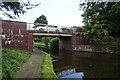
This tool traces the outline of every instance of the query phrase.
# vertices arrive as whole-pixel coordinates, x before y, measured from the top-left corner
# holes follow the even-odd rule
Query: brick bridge
[[[77,31],[71,34],[67,34],[53,33],[44,33],[38,32],[40,33],[31,32],[27,31],[27,23],[23,22],[13,21],[6,20],[2,20],[0,23],[2,23],[2,46],[5,47],[10,48],[14,48],[26,50],[30,50],[30,52],[33,48],[33,35],[45,37],[59,37],[59,49],[69,50],[73,50],[75,47],[75,46],[83,44],[83,42],[82,29],[79,28],[76,30]]]

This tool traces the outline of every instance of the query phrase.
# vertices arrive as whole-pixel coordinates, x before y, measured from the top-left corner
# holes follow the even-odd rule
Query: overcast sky
[[[84,12],[79,10],[79,6],[80,0],[28,0],[31,2],[29,3],[36,3],[34,4],[41,3],[40,5],[35,8],[28,11],[26,12],[28,13],[20,16],[20,20],[18,18],[17,21],[29,22],[27,23],[33,23],[36,19],[37,18],[43,14],[47,17],[48,23],[48,24],[53,25],[68,26],[81,26],[83,25],[82,20],[81,14]],[[9,19],[6,17],[2,16],[3,19]],[[27,1],[29,1],[27,0],[25,0]]]

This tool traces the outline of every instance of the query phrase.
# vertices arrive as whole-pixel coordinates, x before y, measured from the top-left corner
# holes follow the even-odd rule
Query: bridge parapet
[[[28,32],[26,29],[26,22],[11,21],[7,20],[2,20],[2,31],[3,29],[2,36],[3,36],[2,39],[2,46],[6,48],[13,48],[25,50],[29,50],[32,51],[33,43],[32,44],[33,40],[33,34]]]
[[[61,35],[61,33],[65,34],[69,34],[73,33],[73,31],[70,27],[58,26],[53,25],[39,24],[31,23],[27,23],[27,29],[29,32],[40,33],[48,33],[46,32],[53,33],[60,33]],[[36,24],[37,27],[35,27]]]
[[[59,34],[74,34],[71,32],[54,32],[50,31],[50,32],[45,31],[33,30],[28,30],[28,32],[35,33],[46,33]]]

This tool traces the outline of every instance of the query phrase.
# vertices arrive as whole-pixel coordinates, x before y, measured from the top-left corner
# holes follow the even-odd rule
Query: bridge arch
[[[33,33],[33,36],[48,37],[58,37],[59,39],[59,49],[64,50],[72,50],[72,34],[60,34],[46,33]]]

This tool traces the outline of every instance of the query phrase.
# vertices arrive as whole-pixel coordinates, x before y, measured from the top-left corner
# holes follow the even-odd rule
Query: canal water
[[[113,54],[109,54],[95,53],[83,52],[79,52],[63,51],[59,51],[59,53],[52,53],[50,54],[54,55],[53,60],[53,64],[54,70],[56,73],[58,77],[62,77],[70,74],[81,72],[84,74],[84,78],[119,78],[120,72],[120,55]]]

